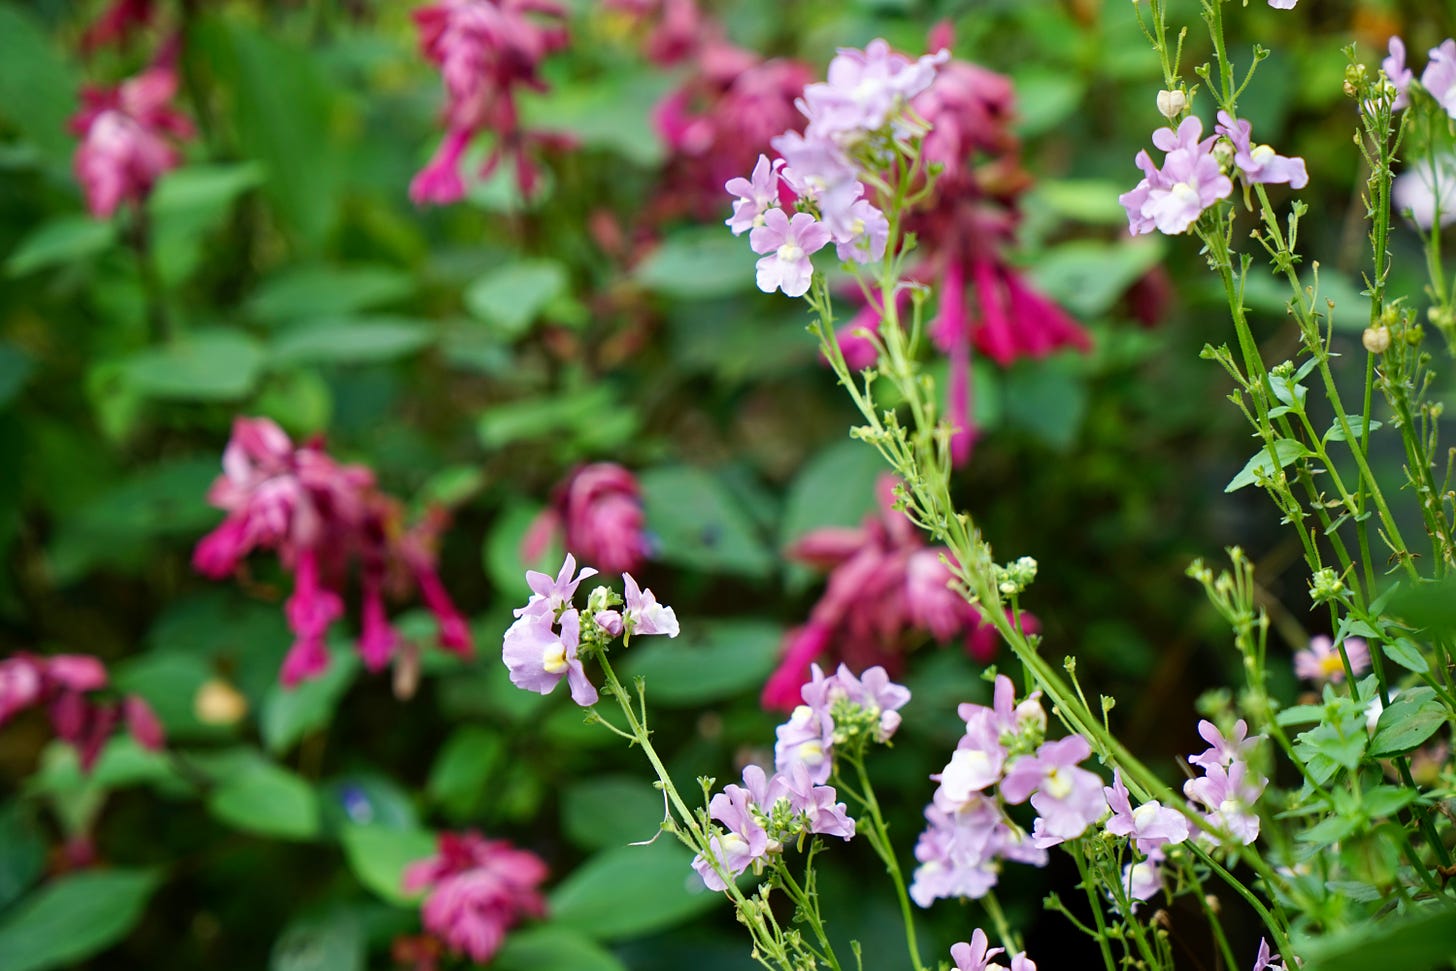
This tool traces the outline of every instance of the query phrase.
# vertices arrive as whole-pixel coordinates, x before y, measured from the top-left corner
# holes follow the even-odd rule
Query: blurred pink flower
[[[567,549],[579,554],[583,562],[597,563],[605,573],[625,573],[640,569],[651,551],[646,531],[640,486],[635,476],[626,468],[615,463],[599,462],[580,466],[553,490],[549,505],[530,526],[522,542],[521,555],[526,562],[535,563],[555,539],[560,538]]]
[[[80,37],[79,46],[84,53],[90,54],[102,47],[126,43],[134,33],[150,24],[155,12],[154,0],[111,0],[110,4],[91,24]]]
[[[544,917],[546,904],[538,888],[548,874],[544,863],[537,855],[514,847],[506,841],[484,839],[479,833],[471,831],[458,834],[444,833],[439,835],[437,856],[410,864],[404,871],[403,888],[408,892],[427,891],[421,912],[425,929],[443,940],[451,948],[480,964],[487,963],[499,949],[507,932],[524,917]]]
[[[441,70],[446,96],[445,117],[446,133],[434,158],[415,176],[409,191],[416,204],[457,202],[466,191],[458,169],[469,142],[481,131],[493,132],[497,139],[478,176],[485,179],[505,157],[512,158],[521,192],[530,196],[539,176],[527,153],[528,142],[542,140],[521,128],[515,97],[519,88],[546,90],[538,69],[547,55],[567,45],[563,7],[552,0],[443,0],[417,9],[413,15],[418,30],[422,55]]]
[[[1294,671],[1299,678],[1322,684],[1327,682],[1340,683],[1345,679],[1346,673],[1343,659],[1329,636],[1318,635],[1311,639],[1309,646],[1294,655]],[[1364,639],[1351,637],[1342,642],[1352,670],[1357,677],[1370,669],[1371,663],[1369,648]]]

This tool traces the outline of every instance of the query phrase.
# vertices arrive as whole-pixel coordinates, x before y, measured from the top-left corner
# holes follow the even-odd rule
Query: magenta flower
[[[1387,78],[1397,90],[1397,96],[1392,105],[1392,110],[1401,110],[1409,105],[1409,87],[1414,77],[1413,72],[1406,64],[1406,50],[1403,41],[1398,36],[1392,36],[1388,43],[1389,56],[1383,60],[1381,66]]]
[[[1430,59],[1421,77],[1421,85],[1435,100],[1448,115],[1456,120],[1456,40],[1448,39],[1429,51]]]
[[[830,230],[808,213],[795,213],[791,220],[781,209],[771,209],[764,214],[764,225],[756,227],[750,232],[750,245],[754,252],[765,255],[757,263],[757,286],[767,294],[781,288],[786,296],[799,297],[808,291],[813,275],[813,267],[809,257],[831,241]]]
[[[157,63],[113,89],[88,88],[82,91],[83,106],[70,123],[71,130],[82,138],[74,156],[74,171],[85,192],[89,209],[96,218],[109,218],[123,202],[142,203],[162,175],[180,165],[181,158],[175,143],[193,136],[191,121],[170,106],[179,85],[171,54],[165,54]]]
[[[1251,123],[1245,120],[1235,120],[1225,111],[1220,111],[1215,131],[1229,139],[1235,149],[1234,162],[1245,182],[1250,184],[1261,183],[1265,184],[1288,183],[1294,190],[1303,188],[1309,183],[1304,159],[1279,156],[1269,145],[1251,145]]]
[[[79,46],[83,53],[90,54],[103,47],[115,45],[125,45],[134,34],[150,25],[155,11],[153,0],[112,0],[105,10],[95,19],[80,37]]]
[[[488,840],[475,831],[458,834],[444,833],[439,836],[437,856],[410,864],[404,871],[403,887],[407,892],[426,891],[422,912],[423,926],[453,950],[480,964],[488,963],[503,943],[506,933],[524,917],[543,917],[547,906],[538,889],[548,873],[544,862],[534,854],[514,847],[506,841]]]
[[[1318,635],[1312,638],[1308,647],[1297,652],[1294,657],[1294,670],[1298,677],[1318,684],[1343,682],[1346,675],[1344,661],[1330,638],[1324,635]],[[1369,670],[1371,665],[1369,647],[1363,639],[1353,637],[1345,639],[1343,645],[1353,673],[1358,676]]]
[[[1176,810],[1164,807],[1156,800],[1151,800],[1138,806],[1134,811],[1130,804],[1130,795],[1118,772],[1114,771],[1114,785],[1103,789],[1108,805],[1114,813],[1105,826],[1107,833],[1132,839],[1138,852],[1147,856],[1159,851],[1165,846],[1182,843],[1189,837],[1188,820]],[[1138,899],[1149,899],[1144,895]]]
[[[559,620],[544,612],[526,613],[513,623],[504,636],[502,658],[510,672],[510,681],[518,687],[544,695],[550,693],[564,676],[567,680],[573,701],[584,708],[598,701],[597,691],[586,676],[584,667],[577,655],[580,631],[579,612],[571,608],[561,614]]]
[[[578,467],[554,489],[548,505],[529,528],[521,546],[522,557],[527,561],[535,561],[555,537],[561,536],[566,547],[609,572],[626,572],[640,569],[650,552],[651,545],[646,532],[640,485],[632,472],[617,463],[597,462]]]

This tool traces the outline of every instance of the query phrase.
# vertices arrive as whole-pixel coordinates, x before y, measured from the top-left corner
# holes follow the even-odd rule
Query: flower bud
[[[1156,102],[1159,113],[1172,122],[1188,107],[1188,100],[1185,93],[1180,89],[1161,90],[1157,95]]]
[[[1367,352],[1378,355],[1383,353],[1390,347],[1391,337],[1389,328],[1383,325],[1366,328],[1362,335],[1362,343]]]
[[[203,683],[194,698],[193,707],[198,720],[204,724],[226,726],[234,724],[244,718],[249,705],[241,693],[229,683],[220,679],[214,678]]]

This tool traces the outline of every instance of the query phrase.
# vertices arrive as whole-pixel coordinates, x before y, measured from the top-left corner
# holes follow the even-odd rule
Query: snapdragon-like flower
[[[1205,818],[1216,833],[1226,834],[1244,845],[1252,844],[1259,834],[1260,820],[1253,808],[1268,781],[1250,770],[1246,762],[1234,761],[1226,768],[1220,765],[1205,767],[1205,777],[1188,780],[1184,786],[1184,794],[1192,801],[1202,804],[1207,811]],[[1207,838],[1207,833],[1199,832],[1199,838]]]
[[[802,765],[815,785],[825,783],[833,771],[833,749],[838,744],[855,744],[864,737],[879,743],[888,742],[900,724],[899,710],[910,700],[910,690],[891,681],[883,667],[873,667],[857,677],[843,664],[834,675],[826,676],[815,663],[811,668],[811,680],[801,687],[802,704],[794,709],[788,721],[778,727],[775,752],[776,768],[781,773],[790,774],[796,765]]]
[[[1184,842],[1189,837],[1189,827],[1186,818],[1176,810],[1164,807],[1156,800],[1151,800],[1133,809],[1130,802],[1130,795],[1120,776],[1120,772],[1115,772],[1113,786],[1102,789],[1113,814],[1105,823],[1107,833],[1131,839],[1139,853],[1149,856],[1167,846]]]
[[[1210,721],[1203,719],[1198,723],[1198,733],[1211,746],[1201,754],[1187,757],[1190,764],[1206,769],[1215,765],[1226,767],[1236,761],[1243,761],[1263,736],[1247,737],[1247,724],[1243,718],[1236,721],[1227,737]]]
[[[906,103],[931,85],[937,68],[949,59],[949,52],[945,50],[913,60],[892,50],[884,39],[874,39],[862,50],[842,47],[827,68],[826,81],[807,85],[799,108],[809,121],[806,132],[813,137],[830,139],[840,143],[851,143],[886,126]]]
[[[1399,110],[1409,105],[1409,87],[1414,78],[1414,72],[1406,65],[1406,48],[1401,38],[1392,35],[1388,43],[1389,54],[1382,62],[1381,68],[1397,93],[1392,105],[1392,110]]]
[[[1219,111],[1216,131],[1228,139],[1235,148],[1234,163],[1247,184],[1263,183],[1267,184],[1288,183],[1294,190],[1303,188],[1309,183],[1304,159],[1279,156],[1269,145],[1251,143],[1252,124],[1245,120],[1235,120],[1225,111]]]
[[[580,614],[575,609],[563,611],[558,619],[544,612],[529,613],[519,618],[506,632],[503,643],[503,659],[509,670],[511,682],[520,688],[543,694],[549,694],[563,678],[567,679],[573,701],[584,707],[596,704],[598,693],[587,677],[577,653],[580,641]]]
[[[1201,138],[1202,123],[1195,115],[1184,119],[1176,131],[1166,128],[1157,129],[1153,137],[1154,145],[1166,152],[1163,168],[1157,168],[1144,150],[1134,160],[1146,176],[1133,190],[1118,197],[1128,214],[1130,231],[1135,235],[1157,230],[1172,236],[1187,231],[1205,210],[1232,193],[1232,182],[1224,173],[1213,151],[1218,135]]]
[[[1410,168],[1395,179],[1392,188],[1392,205],[1396,211],[1406,215],[1418,228],[1428,231],[1438,224],[1443,228],[1456,222],[1456,154],[1439,154],[1415,159]]]
[[[238,417],[222,457],[223,472],[208,490],[208,501],[228,514],[222,523],[198,543],[193,554],[193,568],[216,580],[234,573],[253,551],[272,551],[295,579],[284,610],[296,639],[283,664],[280,678],[288,687],[321,674],[328,664],[326,633],[344,611],[343,593],[351,560],[359,560],[362,607],[358,648],[368,670],[378,671],[392,659],[401,640],[386,616],[385,597],[402,598],[413,587],[438,622],[440,646],[464,657],[473,652],[470,631],[438,576],[436,564],[439,536],[448,523],[446,511],[434,508],[414,523],[406,524],[402,504],[377,489],[373,473],[364,466],[338,464],[317,440],[298,446],[270,419]]]
[[[192,122],[171,106],[179,85],[173,54],[168,50],[154,65],[113,89],[87,88],[82,91],[82,108],[70,122],[71,130],[81,138],[74,157],[74,171],[85,192],[89,209],[96,218],[108,218],[125,202],[141,205],[161,176],[181,164],[181,156],[176,144],[193,136]]]
[[[1346,674],[1343,659],[1329,636],[1318,635],[1312,638],[1308,647],[1297,652],[1294,657],[1294,670],[1298,677],[1318,684],[1343,682]],[[1353,673],[1358,676],[1369,670],[1371,663],[1369,648],[1364,639],[1352,637],[1342,642]]]
[[[1268,5],[1272,8],[1282,10],[1290,10],[1296,7],[1298,0],[1268,0]]]
[[[809,257],[829,243],[832,237],[828,228],[808,213],[796,213],[790,218],[780,209],[772,209],[763,214],[764,223],[750,231],[750,246],[756,253],[765,254],[757,263],[757,284],[765,293],[780,289],[788,296],[799,297],[808,291],[814,272]]]
[[[1456,120],[1456,40],[1448,39],[1429,51],[1430,59],[1421,77],[1421,85],[1450,117]]]
[[[1029,800],[1039,815],[1033,828],[1033,841],[1038,847],[1046,848],[1080,836],[1107,811],[1107,804],[1100,779],[1093,773],[1079,767],[1079,763],[1091,756],[1090,743],[1082,735],[1072,735],[1040,746],[1034,755],[1016,760],[1008,769],[999,789],[1008,803],[1017,804]]]
[[[737,197],[733,205],[733,215],[725,222],[736,236],[764,224],[764,213],[779,202],[781,181],[779,171],[782,166],[782,159],[771,161],[764,155],[760,155],[750,177],[730,179],[725,185],[726,191]]]
[[[1004,947],[988,947],[989,942],[986,935],[982,929],[976,928],[969,942],[960,942],[951,946],[950,955],[955,964],[955,971],[1036,971],[1036,965],[1021,951],[1011,957],[1009,969],[999,964],[990,963],[994,958],[1005,953]]]
[[[421,911],[425,929],[443,940],[452,950],[465,955],[478,964],[488,963],[502,945],[507,932],[525,917],[543,917],[547,906],[538,888],[547,875],[546,864],[537,856],[501,840],[488,840],[473,831],[458,834],[440,834],[436,856],[410,864],[403,874],[403,889],[407,892],[427,891]]]
[[[130,694],[119,698],[97,698],[108,686],[109,676],[102,662],[90,655],[64,654],[43,657],[21,652],[0,661],[0,726],[25,709],[45,706],[55,735],[76,750],[82,772],[90,773],[118,722],[124,722],[129,735],[145,749],[160,750],[165,743],[165,731],[147,701]]]
[[[664,635],[674,639],[679,633],[679,624],[673,609],[658,602],[651,590],[640,588],[631,574],[623,574],[625,615],[624,623],[630,634],[645,635]]]
[[[1256,956],[1256,960],[1251,971],[1288,971],[1287,966],[1283,963],[1280,955],[1272,952],[1267,940],[1261,936],[1260,945]]]
[[[521,545],[522,558],[528,562],[536,561],[555,538],[560,538],[566,546],[610,574],[640,570],[652,550],[646,529],[640,483],[631,471],[616,463],[597,462],[578,467],[554,489],[549,504],[530,526]]]

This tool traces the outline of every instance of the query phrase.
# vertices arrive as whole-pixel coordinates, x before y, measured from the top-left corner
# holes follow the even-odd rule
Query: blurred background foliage
[[[91,777],[27,715],[0,734],[0,968],[391,968],[390,941],[419,927],[398,882],[403,863],[430,854],[432,829],[474,827],[542,854],[551,868],[549,921],[514,933],[495,965],[508,969],[749,968],[746,947],[715,896],[697,889],[678,846],[625,847],[654,833],[661,803],[635,758],[558,693],[542,699],[511,688],[494,649],[524,591],[519,542],[555,484],[583,460],[616,460],[640,474],[657,555],[643,577],[682,618],[683,638],[633,648],[678,778],[731,777],[744,757],[767,749],[777,717],[756,704],[785,630],[804,619],[823,581],[779,554],[814,526],[856,524],[872,507],[876,457],[846,437],[853,415],[816,360],[800,304],[756,292],[747,247],[720,228],[727,200],[706,219],[661,214],[668,152],[652,127],[652,105],[693,69],[650,65],[633,24],[586,0],[572,7],[569,45],[545,64],[549,89],[524,100],[526,124],[572,135],[578,146],[545,157],[541,191],[527,200],[504,171],[449,208],[416,208],[405,190],[438,138],[439,77],[418,54],[407,4],[356,2],[184,2],[178,9],[182,96],[200,134],[145,204],[146,220],[90,218],[71,169],[70,118],[83,82],[113,83],[145,66],[145,52],[125,47],[80,56],[77,40],[102,3],[2,2],[0,21],[0,647],[94,653],[159,712],[173,746],[163,756],[114,740]],[[1042,566],[1030,599],[1052,655],[1074,654],[1084,684],[1120,699],[1112,717],[1130,745],[1176,776],[1175,754],[1189,750],[1194,698],[1225,679],[1224,635],[1182,573],[1189,560],[1236,541],[1263,559],[1259,574],[1299,630],[1305,591],[1282,588],[1281,568],[1296,561],[1260,495],[1222,491],[1251,449],[1202,343],[1227,340],[1222,296],[1182,240],[1130,240],[1116,196],[1136,180],[1131,158],[1160,123],[1152,98],[1162,81],[1126,0],[919,2],[915,0],[735,0],[705,4],[741,47],[822,67],[834,48],[881,36],[914,53],[941,19],[955,25],[955,54],[1014,78],[1030,191],[1015,261],[1093,333],[1093,351],[975,369],[976,418],[984,433],[958,487],[1002,558],[1033,555]],[[245,584],[211,584],[189,569],[190,548],[220,517],[204,500],[233,416],[268,415],[297,439],[321,433],[340,460],[364,462],[413,506],[452,505],[440,568],[482,645],[475,663],[430,658],[413,698],[361,671],[341,631],[328,677],[287,692],[275,680],[288,641],[278,572],[260,563]],[[1358,346],[1362,231],[1352,107],[1340,91],[1348,41],[1372,65],[1397,31],[1419,52],[1449,31],[1422,0],[1361,0],[1242,11],[1234,47],[1273,49],[1246,104],[1260,137],[1310,161],[1308,237],[1325,292],[1342,294],[1336,340]],[[893,756],[877,760],[903,854],[910,851],[929,783],[956,739],[955,702],[986,696],[981,667],[957,647],[923,646],[904,668],[915,697]],[[893,966],[900,929],[864,846],[829,853],[828,911],[864,941],[867,966]],[[1003,898],[1035,957],[1054,967],[1064,933],[1038,904],[1066,873],[1007,872]],[[1254,294],[1272,361],[1296,347],[1274,287]],[[974,915],[948,904],[928,914],[936,951],[965,935]],[[1395,289],[1419,290],[1418,243],[1405,229],[1396,241]],[[199,694],[220,682],[237,693],[232,717],[206,715]],[[66,847],[91,840],[99,865],[74,868]],[[420,611],[401,622],[421,642],[435,635]]]

